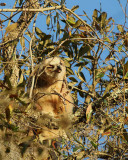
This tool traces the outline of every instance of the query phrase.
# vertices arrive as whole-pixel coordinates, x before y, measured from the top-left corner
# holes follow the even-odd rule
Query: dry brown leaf
[[[88,124],[91,118],[92,112],[92,103],[90,103],[87,108],[86,113],[86,121]]]
[[[107,86],[104,92],[103,96],[105,96],[105,94],[109,92],[112,88],[116,86],[114,83],[115,82],[110,82]]]
[[[5,35],[10,32],[16,29],[18,25],[18,23],[14,23],[12,24],[7,27],[6,26],[6,30]]]

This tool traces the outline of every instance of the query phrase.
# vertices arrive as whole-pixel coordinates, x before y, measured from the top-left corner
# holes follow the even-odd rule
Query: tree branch
[[[70,12],[72,14],[77,18],[86,26],[87,26],[94,32],[98,39],[100,39],[98,35],[93,28],[82,19],[76,14],[74,12],[67,8],[63,6],[63,10]]]
[[[12,9],[0,9],[0,12],[42,12],[52,10],[60,9],[63,7],[61,6],[57,6],[55,7],[51,7],[36,9],[24,8],[20,8],[16,9],[18,8]]]

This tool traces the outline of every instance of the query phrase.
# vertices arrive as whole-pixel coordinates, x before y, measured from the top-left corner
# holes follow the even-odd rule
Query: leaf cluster
[[[88,17],[84,10],[82,16],[76,15],[74,11],[78,9],[78,6],[73,6],[70,10],[63,6],[61,10],[46,11],[35,16],[34,19],[25,31],[16,40],[12,38],[11,41],[7,39],[9,34],[14,35],[15,29],[18,33],[18,23],[16,22],[4,27],[4,22],[9,20],[2,16],[1,24],[1,28],[6,30],[1,42],[0,69],[1,74],[0,87],[0,130],[1,134],[0,139],[1,144],[11,143],[16,150],[23,158],[28,156],[30,160],[34,156],[39,159],[46,153],[44,148],[48,148],[49,152],[54,154],[55,157],[63,157],[63,159],[82,159],[87,158],[96,159],[100,158],[105,159],[127,159],[128,149],[128,109],[127,105],[128,97],[128,62],[127,55],[128,39],[127,28],[120,24],[116,24],[112,17],[107,17],[107,13],[99,11],[95,9],[91,18]],[[39,139],[42,128],[41,123],[50,123],[42,118],[40,124],[37,120],[40,115],[34,111],[34,97],[29,96],[32,88],[33,90],[32,82],[29,81],[34,69],[45,57],[60,56],[64,61],[67,68],[68,86],[72,92],[72,96],[74,100],[74,114],[72,127],[67,134],[67,139],[61,138],[61,144],[56,147],[54,143],[50,142],[50,145],[42,143],[41,144]],[[66,1],[47,1],[43,0],[39,1],[40,7],[50,7],[64,5]],[[37,25],[38,16],[45,16],[46,22],[42,22],[42,25]],[[7,158],[7,154],[12,152],[12,148],[2,145],[3,150],[7,150],[4,155]],[[22,7],[26,2],[19,0],[17,6]],[[16,81],[16,86],[14,87],[12,82]],[[33,154],[29,153],[33,147]],[[9,52],[11,48],[14,52]],[[0,155],[4,154],[0,150]],[[16,66],[18,69],[18,73],[15,68]],[[7,52],[9,56],[5,56]]]

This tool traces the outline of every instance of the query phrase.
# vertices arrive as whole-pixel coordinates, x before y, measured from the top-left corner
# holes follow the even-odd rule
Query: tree
[[[1,159],[42,159],[41,154],[45,146],[49,147],[49,151],[62,159],[82,159],[86,158],[95,159],[128,159],[128,109],[127,105],[128,93],[128,63],[127,59],[128,41],[128,33],[126,25],[116,24],[113,18],[107,17],[107,13],[94,9],[91,20],[83,10],[83,19],[75,13],[79,6],[74,6],[70,9],[66,8],[65,1],[51,0],[53,1],[43,0],[33,0],[29,1],[25,0],[16,0],[13,9],[0,9],[1,18],[0,22],[2,34],[0,47],[1,51],[0,57],[1,61],[0,68],[1,68],[0,95],[0,143],[0,155]],[[34,77],[32,80],[29,93],[27,91],[30,76],[35,66],[41,62],[45,57],[58,56],[63,58],[67,67],[67,75],[69,79],[69,86],[72,91],[72,95],[74,99],[74,116],[72,128],[68,134],[68,140],[63,138],[60,146],[56,148],[53,141],[51,146],[43,145],[37,140],[40,133],[34,118],[32,93]],[[46,17],[46,23],[49,34],[44,31],[44,21],[42,27],[36,24],[38,21],[38,16]],[[5,12],[11,12],[10,16],[6,15]],[[0,3],[1,6],[7,5],[4,3]],[[126,21],[128,17],[125,12]]]

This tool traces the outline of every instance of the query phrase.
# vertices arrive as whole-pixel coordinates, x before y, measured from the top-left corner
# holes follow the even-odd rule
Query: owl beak
[[[61,66],[57,66],[56,71],[56,72],[60,73],[62,70]]]

